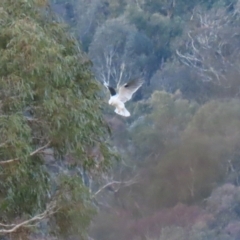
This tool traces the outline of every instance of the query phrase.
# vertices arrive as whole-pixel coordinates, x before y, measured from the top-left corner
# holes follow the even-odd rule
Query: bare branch
[[[119,79],[117,83],[117,87],[118,89],[121,83],[123,73],[125,69],[125,65],[124,61],[121,65],[121,69]]]
[[[4,224],[0,223],[0,226],[3,227],[12,227],[16,225],[14,224]]]
[[[123,182],[119,181],[113,181],[111,182],[110,182],[101,187],[98,191],[93,194],[93,198],[97,196],[101,191],[110,186],[114,184],[120,184]]]
[[[32,156],[38,153],[39,152],[40,152],[46,148],[50,145],[51,141],[50,140],[47,144],[37,149],[31,153],[30,152],[30,156]]]
[[[51,141],[50,140],[47,144],[41,147],[30,153],[30,156],[32,156],[40,152],[41,152],[50,145]],[[19,161],[21,159],[17,158],[13,158],[15,159],[11,159],[3,161],[0,162],[0,165],[3,165],[11,163],[15,161]]]
[[[34,225],[31,225],[35,223],[35,224],[44,219],[55,213],[56,213],[57,210],[55,209],[56,205],[55,202],[50,204],[49,205],[46,210],[42,213],[37,215],[30,219],[29,219],[17,224],[6,224],[0,223],[0,226],[4,228],[2,229],[0,229],[0,234],[7,234],[12,233],[16,231],[20,228],[25,227],[30,227]]]
[[[120,186],[124,186],[126,187],[137,183],[139,181],[134,180],[136,179],[131,179],[131,180],[123,182],[124,181],[113,181],[109,182],[100,188],[99,189],[99,190],[94,193],[92,197],[93,198],[94,198],[101,192],[108,187],[113,185],[116,184],[119,186],[119,188],[116,190],[114,191],[116,192],[118,191],[120,187]]]

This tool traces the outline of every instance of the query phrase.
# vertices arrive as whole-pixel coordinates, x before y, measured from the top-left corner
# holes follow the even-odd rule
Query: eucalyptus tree
[[[211,95],[219,97],[224,96],[239,96],[239,71],[238,67],[239,63],[239,30],[238,26],[240,18],[239,10],[236,6],[234,11],[230,12],[227,7],[216,7],[206,12],[203,8],[196,8],[192,16],[192,20],[186,27],[181,38],[178,39],[173,45],[176,50],[176,55],[179,61],[188,68],[188,71],[193,71],[196,75],[196,76],[194,81],[206,86],[206,90],[211,88]]]
[[[72,24],[73,28],[81,41],[83,48],[87,51],[92,40],[95,32],[98,26],[102,24],[107,18],[109,13],[108,7],[108,3],[106,1],[100,0],[94,0],[90,1],[82,0],[78,0],[76,1],[72,1],[72,4],[69,6],[73,6],[75,14],[75,24]]]
[[[48,0],[1,0],[0,5],[0,213],[0,235],[18,231],[28,234],[29,228],[23,228],[50,216],[49,229],[56,234],[78,234],[83,238],[84,232],[90,221],[93,211],[90,200],[88,189],[84,186],[81,176],[74,171],[69,171],[69,166],[75,166],[93,173],[101,172],[107,169],[109,161],[112,155],[107,140],[109,130],[102,117],[101,110],[102,101],[98,94],[100,87],[93,77],[89,69],[90,63],[81,51],[74,38],[67,34],[66,27],[55,21],[48,6]],[[63,164],[63,171],[54,173],[48,166],[50,159],[58,165]],[[93,148],[98,149],[98,156],[91,154]]]
[[[86,0],[50,0],[53,10],[71,26],[71,30],[75,32],[79,40],[81,41],[82,47],[87,52],[90,42],[91,43],[93,36],[98,26],[100,26],[109,16],[110,12],[109,7],[109,2],[102,0],[90,0],[92,1]]]
[[[97,30],[89,49],[89,55],[94,64],[93,70],[100,81],[109,83],[115,85],[128,81],[130,78],[142,76],[142,75],[147,76],[151,64],[153,53],[153,48],[151,40],[143,33],[138,32],[134,25],[128,23],[128,21],[123,17],[119,17],[119,18],[108,20],[101,26]]]
[[[106,21],[104,25],[98,28],[95,34],[92,42],[89,49],[89,54],[94,64],[93,68],[97,78],[103,82],[111,83],[115,83],[122,79],[127,79],[131,74],[131,70],[126,62],[126,58],[125,49],[130,36],[136,32],[135,26],[129,25],[124,19],[120,18]]]

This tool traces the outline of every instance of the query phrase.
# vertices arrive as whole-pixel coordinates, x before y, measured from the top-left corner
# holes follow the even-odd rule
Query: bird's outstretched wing
[[[138,78],[129,82],[124,84],[124,85],[119,88],[118,95],[118,99],[124,103],[128,101],[132,98],[132,95],[142,86],[143,82],[143,80]]]

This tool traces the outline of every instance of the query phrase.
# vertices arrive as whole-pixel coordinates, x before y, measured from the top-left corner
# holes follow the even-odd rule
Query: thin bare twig
[[[98,191],[93,194],[93,197],[95,197],[103,190],[109,186],[113,185],[114,184],[120,184],[123,182],[119,181],[114,181],[110,182],[101,187]]]
[[[92,196],[92,198],[94,198],[102,191],[106,188],[114,184],[125,186],[129,186],[137,183],[139,181],[134,180],[136,179],[132,179],[128,181],[113,181],[109,182],[100,188],[99,189],[99,190],[95,192]],[[120,189],[115,190],[117,191]]]

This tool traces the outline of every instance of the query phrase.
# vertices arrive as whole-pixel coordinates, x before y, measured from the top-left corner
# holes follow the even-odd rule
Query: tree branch
[[[109,186],[113,185],[114,184],[120,184],[123,182],[119,181],[114,181],[110,182],[101,187],[98,191],[93,194],[93,197],[97,197],[95,196],[97,195],[103,190]]]
[[[47,144],[41,147],[30,153],[30,157],[31,156],[35,155],[40,152],[46,148],[50,145],[51,141],[50,140]],[[0,165],[8,164],[14,162],[14,161],[18,161],[21,159],[17,158],[12,158],[14,159],[11,159],[3,161],[0,162]]]
[[[121,68],[119,79],[117,83],[117,90],[119,88],[122,80],[122,76],[125,69],[125,64],[124,61],[121,65],[121,66],[120,70]]]
[[[34,222],[38,222],[51,215],[58,211],[53,209],[56,207],[56,204],[54,203],[51,204],[50,203],[46,210],[42,213],[37,215],[32,218],[22,222],[18,224],[6,224],[0,223],[0,226],[4,228],[2,229],[0,229],[0,234],[5,234],[12,233],[18,230],[19,228],[24,227],[31,227]]]
[[[113,181],[109,182],[100,188],[93,194],[92,198],[94,198],[102,191],[106,188],[114,184],[122,185],[127,186],[129,186],[138,182],[139,181],[134,180],[136,179],[131,179],[131,180],[123,182],[121,181]],[[120,189],[118,189],[114,192],[116,192]]]

